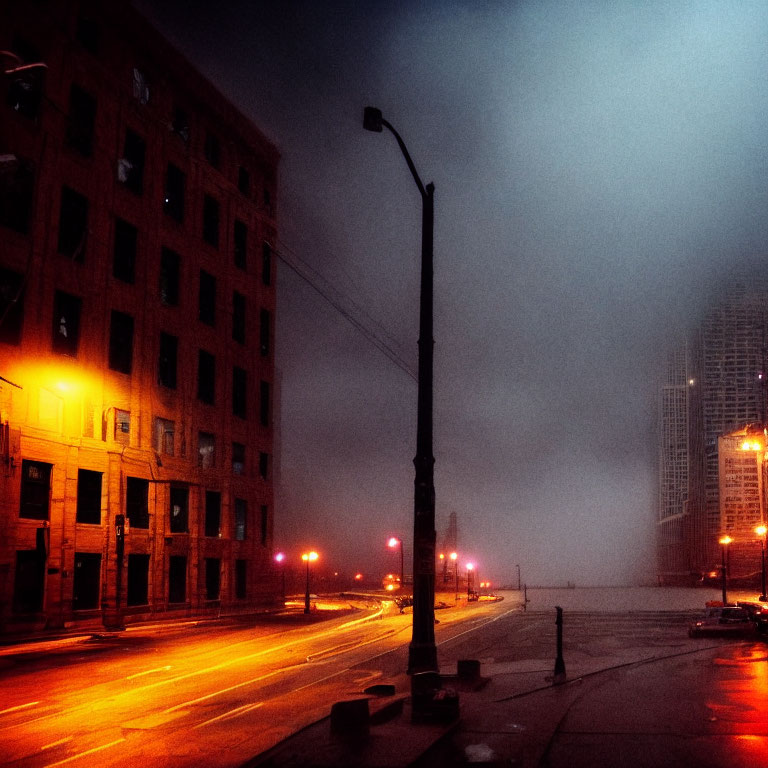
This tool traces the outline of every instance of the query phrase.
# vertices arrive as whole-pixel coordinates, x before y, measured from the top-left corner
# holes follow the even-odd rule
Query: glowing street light
[[[466,564],[467,574],[467,600],[470,601],[472,592],[471,585],[471,578],[473,574],[474,564],[470,562]]]
[[[449,556],[454,563],[455,573],[455,602],[459,601],[458,600],[459,579],[458,570],[458,556],[456,552],[451,552]]]
[[[768,598],[766,595],[766,567],[765,558],[766,536],[768,529],[763,523],[755,528],[755,533],[757,533],[760,538],[761,546],[761,593],[759,597],[759,601],[766,601]]]
[[[309,551],[311,552],[302,554],[302,560],[306,562],[306,580],[305,603],[304,613],[309,615],[310,611],[310,562],[317,560],[319,556],[317,552],[313,551]]]
[[[282,586],[281,591],[281,598],[283,605],[285,602],[285,568],[283,565],[286,555],[282,552],[277,552],[274,557],[275,562],[280,566]]]
[[[393,548],[399,547],[400,561],[400,590],[404,589],[404,569],[403,546],[402,540],[394,536],[389,538],[387,543],[388,547]]]
[[[722,576],[722,601],[724,605],[727,604],[727,583],[726,560],[726,547],[734,540],[728,535],[724,535],[718,540],[721,546],[722,558],[722,568],[721,572]]]

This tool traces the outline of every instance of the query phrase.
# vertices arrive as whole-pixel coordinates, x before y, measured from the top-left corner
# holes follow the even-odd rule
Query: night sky
[[[656,492],[655,391],[663,355],[735,270],[759,267],[768,255],[766,129],[768,110],[768,6],[763,2],[416,2],[348,1],[219,3],[137,0],[137,6],[281,151],[277,250],[302,266],[320,292],[279,262],[277,360],[282,390],[282,462],[275,517],[275,546],[295,558],[307,546],[318,550],[327,568],[368,574],[397,569],[397,557],[385,547],[389,535],[404,536],[406,559],[411,553],[417,382],[390,357],[416,372],[422,200],[392,134],[363,131],[363,106],[376,105],[401,134],[425,183],[435,183],[435,477],[438,542],[451,511],[458,513],[460,562],[471,560],[495,583],[516,583],[516,563],[528,584],[655,582],[654,527]]]

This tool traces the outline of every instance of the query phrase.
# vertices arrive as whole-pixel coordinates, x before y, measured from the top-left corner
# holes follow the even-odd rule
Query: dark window
[[[270,312],[265,309],[261,309],[260,314],[260,351],[262,356],[268,356],[270,351],[271,319]]]
[[[43,520],[49,520],[50,480],[52,465],[47,463],[22,459],[22,478],[20,508],[20,518]]]
[[[93,96],[73,83],[70,90],[69,113],[69,119],[66,138],[67,144],[84,156],[88,157],[92,154],[96,108],[96,101]]]
[[[245,445],[237,442],[232,442],[232,468],[233,474],[240,475],[245,473],[246,450]]]
[[[200,349],[198,363],[198,389],[197,396],[199,400],[206,403],[213,404],[215,399],[215,358],[212,354]]]
[[[246,587],[247,561],[243,559],[235,559],[235,595],[236,599],[245,599],[247,595],[247,591]]]
[[[261,544],[265,547],[267,543],[269,517],[268,512],[268,505],[261,505]]]
[[[86,248],[88,228],[88,199],[66,186],[63,186],[61,196],[58,241],[58,252],[78,262],[83,262]]]
[[[250,193],[250,176],[248,171],[245,167],[241,166],[238,169],[238,188],[241,194],[248,197]]]
[[[235,540],[242,541],[246,539],[247,531],[247,502],[243,499],[235,498],[234,503],[234,536]]]
[[[32,119],[37,117],[43,93],[46,68],[41,66],[7,73],[8,88],[6,102],[13,110],[26,117]],[[24,40],[16,38],[12,46],[12,57],[4,57],[5,71],[21,68],[27,65],[41,63],[41,58],[37,50]]]
[[[169,570],[168,574],[169,584],[169,603],[183,603],[186,599],[186,588],[187,558],[183,556],[177,556],[171,555],[169,558]]]
[[[212,275],[202,269],[200,272],[199,293],[199,317],[200,321],[212,326],[215,325],[216,295],[216,278]]]
[[[182,222],[184,217],[185,175],[179,168],[172,164],[169,164],[167,170],[164,203],[164,209],[165,213],[178,222]]]
[[[141,70],[135,67],[133,69],[132,82],[133,96],[140,104],[144,105],[148,103],[150,98],[150,91],[146,74]]]
[[[149,483],[148,480],[131,477],[127,477],[126,489],[126,514],[131,527],[146,529],[149,527],[148,498]]]
[[[171,420],[156,417],[154,421],[154,427],[155,431],[154,440],[154,448],[157,453],[173,456],[175,455],[175,423]]]
[[[73,587],[73,610],[85,610],[98,608],[99,604],[101,573],[101,554],[75,552]]]
[[[265,452],[259,452],[259,474],[263,479],[267,479],[268,475],[269,465],[269,454]]]
[[[5,159],[0,159],[0,224],[22,234],[28,234],[34,194],[34,174],[32,166],[29,162],[8,154]]]
[[[221,494],[214,491],[206,491],[205,496],[205,537],[218,537],[220,533],[220,528]]]
[[[101,518],[102,473],[83,469],[78,469],[76,521],[81,523],[100,525]]]
[[[272,249],[269,243],[264,242],[262,248],[262,283],[266,286],[271,285],[271,275]]]
[[[177,106],[174,110],[171,126],[172,131],[177,135],[186,143],[189,139],[190,133],[188,113],[183,109]]]
[[[24,280],[21,274],[0,268],[0,342],[15,345],[20,343],[24,309]]]
[[[35,550],[16,551],[16,565],[14,582],[13,611],[20,614],[33,613],[41,610],[43,603],[45,572],[45,558]]]
[[[219,210],[219,202],[215,199],[205,194],[203,206],[203,237],[204,241],[215,247],[218,247],[219,237],[219,219],[220,215]]]
[[[132,316],[113,310],[111,316],[109,350],[109,369],[128,374],[132,373],[132,358],[134,327],[134,321]]]
[[[264,426],[269,426],[270,420],[269,416],[270,414],[270,386],[268,382],[262,381],[260,383],[260,423]]]
[[[86,50],[95,55],[99,53],[99,45],[100,31],[98,25],[93,19],[80,15],[77,17],[76,38]]]
[[[128,554],[128,561],[127,584],[127,605],[131,606],[136,605],[146,605],[148,602],[148,590],[149,564],[150,556],[146,554]]]
[[[126,133],[123,152],[123,156],[118,161],[117,172],[119,181],[135,194],[141,195],[143,191],[143,178],[145,159],[145,141],[135,133],[128,129]]]
[[[232,338],[241,344],[245,344],[246,316],[246,300],[245,296],[234,290],[233,295],[232,334]]]
[[[177,357],[178,341],[177,337],[164,333],[160,333],[160,345],[158,365],[158,382],[162,385],[171,389],[175,389],[177,385]]]
[[[215,435],[207,432],[198,432],[198,466],[204,469],[208,469],[215,466]]]
[[[170,533],[184,533],[188,532],[188,504],[189,490],[185,487],[171,487],[170,492]]]
[[[214,134],[208,132],[205,137],[204,146],[204,155],[209,164],[215,168],[219,168],[221,160],[221,148],[219,138]]]
[[[233,233],[234,245],[234,263],[239,268],[245,270],[247,266],[247,228],[244,222],[236,219],[234,223]]]
[[[57,291],[54,297],[52,340],[52,348],[54,352],[75,357],[78,351],[80,322],[82,299],[63,292]]]
[[[241,418],[245,419],[247,414],[247,372],[243,369],[236,366],[233,369],[232,394],[232,404],[233,414]]]
[[[179,302],[179,282],[180,258],[178,254],[169,248],[163,247],[161,257],[160,280],[160,297],[163,304],[170,306],[177,306]]]
[[[132,285],[135,280],[135,271],[137,247],[137,229],[132,225],[121,219],[115,218],[114,245],[113,274],[115,278]]]
[[[205,558],[205,571],[206,599],[211,600],[218,600],[220,593],[220,560],[217,558]]]

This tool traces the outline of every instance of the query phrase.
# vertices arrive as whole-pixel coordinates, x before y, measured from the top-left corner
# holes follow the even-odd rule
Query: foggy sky
[[[362,130],[362,107],[376,105],[403,136],[424,183],[435,183],[435,475],[438,542],[451,510],[458,513],[461,563],[471,560],[495,583],[516,581],[517,562],[528,584],[653,582],[655,501],[654,394],[661,357],[733,269],[759,264],[767,255],[765,127],[768,110],[768,8],[763,2],[343,2],[227,2],[214,12],[210,4],[141,0],[137,5],[196,66],[276,143],[281,152],[277,248],[308,263],[367,327],[390,342],[415,371],[417,355],[421,198],[393,137]],[[293,272],[279,263],[277,357],[282,389],[282,478],[275,514],[275,545],[293,555],[312,545],[328,567],[365,573],[397,566],[385,543],[388,535],[402,535],[411,551],[417,385]]]

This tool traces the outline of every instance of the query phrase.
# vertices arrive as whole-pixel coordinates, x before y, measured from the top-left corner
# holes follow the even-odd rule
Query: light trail
[[[173,667],[171,665],[167,665],[162,667],[154,669],[148,670],[129,676],[124,679],[128,680],[132,680],[139,677],[146,675],[152,674],[157,672],[168,671]]]
[[[42,768],[51,768],[68,763],[81,758],[109,748],[118,744],[126,741],[125,737],[114,741],[72,756],[56,762],[48,764]]]
[[[39,701],[35,701],[21,705],[14,706],[1,711],[0,710],[0,715],[9,713],[32,707],[40,703]]]
[[[223,714],[203,722],[195,726],[194,729],[198,729],[205,726],[221,720],[242,715],[255,710],[265,705],[263,701],[258,703],[245,705],[229,711]]]

